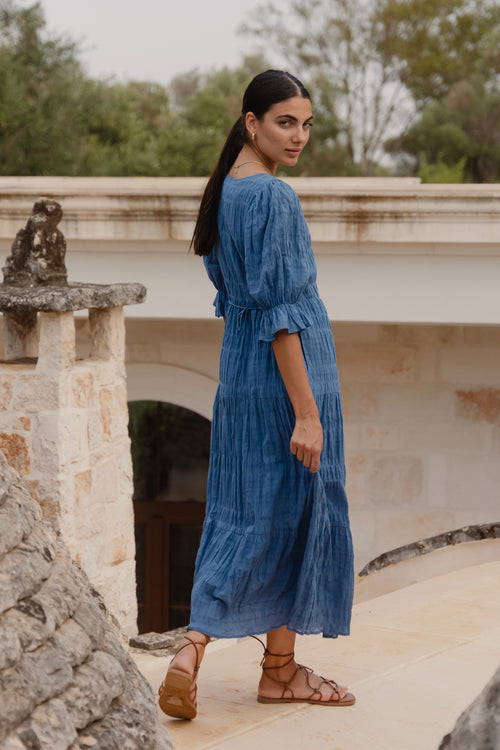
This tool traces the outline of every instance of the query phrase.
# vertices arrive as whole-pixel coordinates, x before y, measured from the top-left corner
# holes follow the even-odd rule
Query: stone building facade
[[[309,225],[318,266],[320,291],[331,317],[337,348],[345,417],[348,482],[357,571],[372,557],[394,547],[470,523],[489,523],[496,519],[499,498],[500,406],[500,186],[490,185],[420,185],[416,180],[301,178],[289,181],[298,193]],[[75,277],[84,281],[117,279],[131,281],[139,278],[148,288],[147,304],[128,308],[126,316],[126,361],[129,401],[143,399],[167,401],[193,410],[209,419],[217,382],[217,364],[224,323],[213,319],[213,290],[200,260],[188,250],[203,180],[178,178],[103,179],[63,178],[0,179],[0,251],[8,246],[34,196],[46,192],[59,199],[66,213],[61,226],[68,241],[68,263]],[[77,352],[89,347],[88,321],[77,316]]]
[[[356,573],[372,558],[395,547],[470,524],[490,523],[498,520],[500,494],[500,326],[369,324],[340,322],[333,324],[343,403],[346,453],[347,487],[356,556]],[[223,325],[216,321],[151,321],[148,340],[144,340],[142,321],[128,320],[126,355],[130,398],[172,399],[177,403],[210,416],[210,386],[215,392],[219,351]],[[203,411],[198,403],[207,393]],[[201,361],[204,365],[203,379],[199,373]]]

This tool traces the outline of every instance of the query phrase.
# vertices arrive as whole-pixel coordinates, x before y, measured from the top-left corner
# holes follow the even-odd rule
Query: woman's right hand
[[[318,415],[312,415],[307,417],[297,418],[290,442],[290,449],[293,455],[295,455],[299,461],[303,462],[304,466],[310,469],[311,473],[316,473],[320,465],[320,458],[323,446],[323,432],[320,420]]]

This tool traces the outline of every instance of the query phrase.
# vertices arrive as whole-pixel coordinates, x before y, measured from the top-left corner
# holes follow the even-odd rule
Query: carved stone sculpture
[[[35,202],[32,213],[25,227],[19,230],[13,243],[10,255],[3,270],[5,284],[13,286],[31,287],[39,285],[67,285],[67,272],[65,264],[66,243],[63,235],[57,226],[62,217],[62,209],[59,203],[53,199],[41,198]]]

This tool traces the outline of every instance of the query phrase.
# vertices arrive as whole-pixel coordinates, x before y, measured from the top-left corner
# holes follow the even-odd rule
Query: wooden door
[[[205,510],[205,504],[197,502],[171,502],[167,501],[153,502],[142,501],[134,503],[136,539],[136,569],[137,573],[138,621],[139,632],[163,632],[188,624],[190,615],[190,597],[196,556],[200,539]]]

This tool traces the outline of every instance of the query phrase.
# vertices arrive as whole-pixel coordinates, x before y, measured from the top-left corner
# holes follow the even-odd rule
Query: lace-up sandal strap
[[[309,702],[322,702],[327,704],[352,705],[355,701],[354,697],[348,692],[343,700],[342,700],[338,683],[334,680],[325,678],[321,675],[317,675],[322,682],[320,683],[318,687],[314,687],[309,680],[309,676],[315,673],[312,669],[307,667],[298,663],[298,669],[304,673],[308,687],[312,690],[311,694],[306,698]],[[324,701],[321,689],[325,684],[332,691],[328,700]]]
[[[267,647],[259,637],[251,635],[251,637],[256,640],[263,646],[264,652],[260,665],[263,670],[279,669],[284,667],[293,661],[295,653],[293,650],[291,653],[283,654],[276,654],[269,651]],[[265,661],[268,656],[276,658],[284,658],[289,657],[288,661],[282,664],[275,666],[264,666]]]
[[[266,674],[267,678],[281,686],[282,690],[282,694],[280,700],[284,700],[288,697],[294,698],[294,693],[290,686],[290,685],[298,671],[298,666],[297,666],[288,680],[281,680],[269,674],[270,671],[284,668],[294,661],[295,652],[294,651],[284,654],[278,654],[270,652],[266,645],[257,636],[251,636],[263,646],[264,652],[260,665],[262,669]],[[287,661],[281,664],[272,666],[265,666],[265,661],[268,656],[276,658],[287,658]],[[290,696],[286,696],[287,690],[290,694]]]
[[[298,664],[298,669],[304,673],[307,686],[312,690],[311,694],[306,698],[311,699],[315,699],[322,700],[321,686],[326,685],[333,691],[330,700],[333,700],[333,695],[337,694],[340,700],[340,694],[338,691],[338,686],[336,682],[332,680],[328,680],[320,675],[316,675],[322,680],[318,687],[316,687],[310,683],[309,677],[313,674],[313,670],[310,668],[300,664]]]
[[[174,658],[179,654],[182,650],[191,645],[195,648],[196,656],[196,661],[195,666],[193,672],[193,676],[196,676],[200,666],[198,646],[206,647],[210,641],[210,636],[204,636],[206,642],[197,641],[191,638],[186,634],[184,634],[183,638],[189,642],[180,646],[176,651]]]

